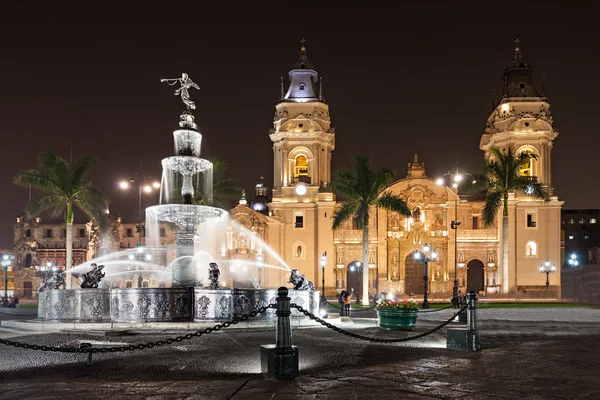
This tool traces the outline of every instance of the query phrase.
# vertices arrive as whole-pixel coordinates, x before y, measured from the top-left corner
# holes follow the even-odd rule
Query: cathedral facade
[[[363,271],[368,270],[369,294],[378,295],[383,292],[419,297],[423,295],[425,274],[428,292],[435,298],[446,298],[451,295],[455,278],[462,293],[472,290],[488,295],[502,297],[517,295],[530,296],[545,295],[560,296],[560,273],[550,274],[548,290],[538,267],[546,261],[561,267],[561,202],[553,193],[551,177],[551,150],[558,133],[553,127],[553,118],[547,98],[536,90],[532,80],[533,70],[517,46],[504,72],[504,95],[489,116],[480,141],[483,159],[491,158],[490,148],[513,149],[516,154],[531,152],[537,157],[519,170],[520,174],[542,184],[552,196],[547,202],[519,193],[510,194],[508,202],[508,236],[502,233],[502,209],[493,226],[485,227],[481,216],[486,197],[462,194],[451,185],[442,185],[427,174],[425,163],[416,156],[408,165],[406,176],[391,184],[387,189],[403,198],[412,211],[410,218],[384,210],[372,209],[369,230],[369,264],[362,265],[362,230],[355,229],[350,221],[340,229],[332,230],[332,217],[339,203],[327,187],[331,179],[331,160],[335,145],[335,132],[319,75],[308,59],[304,44],[298,60],[289,73],[287,88],[282,77],[280,96],[269,135],[272,142],[274,177],[272,192],[261,182],[255,188],[254,200],[250,205],[244,197],[231,212],[232,222],[226,233],[222,231],[223,243],[219,256],[230,268],[222,274],[225,286],[250,287],[254,279],[262,288],[286,285],[290,269],[297,269],[320,290],[323,282],[328,296],[352,288],[359,294],[362,287]],[[64,237],[53,237],[61,226],[43,227],[40,222],[21,220],[15,224],[15,264],[17,293],[39,276],[39,265],[50,259],[57,263],[64,259]],[[109,253],[144,245],[144,237],[137,233],[134,224],[125,224],[118,218],[107,233],[97,232],[91,224],[76,226],[75,264]],[[140,270],[137,279],[115,283],[118,287],[157,286],[170,285],[149,273]],[[175,239],[168,227],[161,227],[161,244],[166,246],[165,252],[152,256],[167,263]],[[437,261],[428,263],[428,271],[413,255],[427,245],[438,253]],[[508,251],[503,251],[503,237],[507,237]],[[241,268],[235,271],[237,259]]]

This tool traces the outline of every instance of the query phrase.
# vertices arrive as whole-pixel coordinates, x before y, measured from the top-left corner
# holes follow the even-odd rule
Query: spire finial
[[[542,97],[546,97],[546,76],[547,75],[543,74],[542,79]]]
[[[318,77],[320,78],[319,81],[320,85],[319,94],[319,101],[324,101],[323,83],[323,81],[322,77]]]
[[[520,43],[520,39],[517,37],[514,41],[516,44],[515,51],[518,51],[516,52],[520,51],[519,45]]]
[[[245,190],[242,190],[241,199],[240,197],[239,204],[242,205],[247,205],[247,201],[245,195]]]
[[[514,41],[514,42],[516,45],[514,52],[514,59],[520,59],[521,55],[519,44],[520,44],[520,39],[517,37]]]
[[[285,95],[284,94],[284,82],[283,77],[280,77],[280,88],[281,86],[280,92],[281,90],[280,96],[280,100],[283,100]]]
[[[306,41],[303,37],[300,42],[301,44],[301,51],[306,51],[305,43]]]
[[[414,158],[413,164],[417,164],[418,162],[418,155],[416,154],[415,153]]]

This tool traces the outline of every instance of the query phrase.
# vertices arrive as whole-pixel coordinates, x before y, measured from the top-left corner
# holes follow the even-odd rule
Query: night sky
[[[309,58],[322,78],[336,134],[333,168],[351,164],[355,154],[372,155],[376,165],[394,168],[399,179],[405,177],[407,164],[417,152],[431,178],[446,172],[457,164],[466,171],[479,172],[484,157],[478,146],[492,102],[492,90],[499,100],[503,68],[512,58],[515,36],[520,38],[523,57],[534,66],[539,90],[543,72],[547,77],[547,91],[559,133],[553,152],[553,187],[567,208],[600,208],[600,187],[597,183],[599,138],[597,126],[597,97],[600,90],[599,30],[593,13],[564,2],[560,8],[547,2],[499,2],[461,8],[430,2],[396,2],[395,8],[322,8],[316,3],[254,2],[253,7],[237,8],[232,3],[220,10],[192,7],[206,2],[162,2],[162,10],[100,8],[88,10],[58,6],[46,9],[23,2],[21,10],[3,8],[0,19],[1,69],[0,100],[1,168],[0,247],[12,248],[12,222],[28,201],[28,190],[14,186],[11,178],[23,169],[35,167],[37,151],[51,148],[68,159],[71,146],[74,158],[85,153],[97,156],[101,162],[90,179],[111,198],[111,213],[131,220],[137,213],[137,192],[121,193],[114,183],[136,171],[141,160],[143,173],[160,178],[160,160],[173,154],[172,132],[184,107],[169,85],[159,83],[160,78],[178,77],[184,71],[202,88],[189,91],[197,105],[196,118],[203,137],[202,157],[218,156],[229,163],[228,175],[241,181],[249,196],[262,174],[269,186],[273,178],[272,148],[268,134],[280,91],[280,76],[286,76],[298,56],[301,38],[305,37]],[[158,195],[145,196],[145,206],[158,202]]]

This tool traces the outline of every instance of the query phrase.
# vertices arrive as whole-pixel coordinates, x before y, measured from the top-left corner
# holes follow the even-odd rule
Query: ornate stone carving
[[[206,296],[201,296],[197,301],[197,312],[199,316],[205,319],[209,312],[208,308],[211,302],[209,298]]]
[[[89,299],[88,299],[87,303],[88,303],[89,310],[92,316],[95,317],[102,315],[103,309],[103,302],[101,297],[93,297]]]
[[[137,304],[140,318],[147,318],[149,314],[150,310],[150,307],[152,302],[150,297],[145,295],[144,295],[139,298]]]
[[[220,314],[221,318],[229,317],[232,297],[228,296],[224,296],[220,298],[219,303]]]

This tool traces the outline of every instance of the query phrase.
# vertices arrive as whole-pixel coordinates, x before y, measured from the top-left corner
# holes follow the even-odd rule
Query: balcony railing
[[[293,183],[304,183],[310,185],[311,183],[311,177],[302,175],[298,176],[293,178]]]

